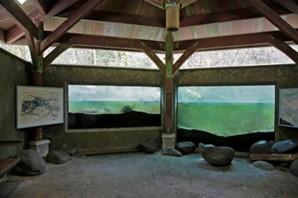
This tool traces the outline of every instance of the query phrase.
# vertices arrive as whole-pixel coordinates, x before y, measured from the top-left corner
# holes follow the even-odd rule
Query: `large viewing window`
[[[178,128],[183,129],[203,131],[220,136],[230,136],[246,134],[258,132],[274,132],[275,110],[275,86],[267,85],[265,86],[184,86],[178,88]]]
[[[80,85],[68,85],[68,129],[100,128],[139,127],[156,126],[161,126],[160,107],[160,87],[128,86],[102,86]]]

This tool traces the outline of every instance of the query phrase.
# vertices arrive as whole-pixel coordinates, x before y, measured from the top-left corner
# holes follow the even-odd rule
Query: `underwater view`
[[[178,92],[178,128],[193,130],[199,130],[220,136],[229,136],[240,135],[258,132],[274,132],[275,110],[275,86],[207,86],[205,87],[179,87]]]
[[[70,113],[100,114],[115,114],[126,113],[131,111],[135,111],[147,113],[152,114],[160,114],[160,87],[150,87],[128,86],[96,86],[86,85],[88,86],[80,85],[69,85],[68,89],[69,93],[68,98],[69,98],[68,111]]]
[[[98,114],[116,114],[123,113],[131,111],[135,111],[148,113],[155,114],[160,114],[160,103],[151,101],[152,102],[132,101],[70,101],[69,104],[69,113],[77,113]]]
[[[203,87],[193,86],[178,87],[178,109],[177,124],[179,129],[196,130],[203,131],[220,136],[224,137],[254,133],[259,132],[273,132],[275,119],[275,86],[207,86]],[[140,112],[150,114],[160,114],[160,88],[154,87],[100,86],[91,86],[71,85],[69,88],[69,113],[78,113],[98,115],[119,114],[130,112]]]

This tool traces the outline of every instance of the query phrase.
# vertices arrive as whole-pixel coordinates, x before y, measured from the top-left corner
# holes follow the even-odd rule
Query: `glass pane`
[[[132,68],[155,69],[159,69],[151,60],[146,54],[139,52],[133,52],[113,50],[88,49],[76,48],[70,48],[64,52],[57,58],[54,60],[53,64],[79,65],[90,66],[100,66],[117,67]],[[44,53],[47,54],[53,49],[51,48]],[[162,54],[158,54],[159,57],[162,57]]]
[[[126,86],[113,86],[69,85],[68,89],[69,97],[69,120],[70,128],[103,128],[122,127],[145,126],[160,126],[160,87]]]
[[[182,65],[181,69],[199,68],[222,67],[228,67],[251,66],[269,65],[284,64],[293,64],[294,62],[281,51],[274,47],[256,47],[252,48],[228,49],[223,50],[219,50],[200,52],[195,53]],[[297,51],[298,47],[297,45],[291,45],[291,47]]]
[[[280,89],[279,94],[279,123],[281,126],[285,126],[289,127],[298,128],[298,88],[289,88],[287,89]]]
[[[199,130],[222,136],[228,136],[245,134],[259,132],[270,132],[274,131],[275,105],[275,86],[196,86],[178,87],[178,128]]]

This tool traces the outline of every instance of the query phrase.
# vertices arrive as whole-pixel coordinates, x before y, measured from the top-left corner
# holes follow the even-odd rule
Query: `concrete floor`
[[[223,198],[221,197],[236,198],[268,198],[297,197],[298,191],[298,179],[286,172],[280,170],[266,171],[254,167],[244,159],[234,159],[233,164],[228,168],[215,168],[208,165],[198,154],[194,154],[178,158],[162,156],[160,154],[148,155],[137,153],[127,154],[106,155],[76,158],[64,165],[58,165],[48,164],[48,170],[43,176],[27,177],[8,176],[9,181],[14,181],[18,182],[17,187],[9,197],[16,198],[20,197],[25,198],[39,198],[84,197],[93,198],[97,197],[104,198],[141,198],[145,197],[156,198]]]

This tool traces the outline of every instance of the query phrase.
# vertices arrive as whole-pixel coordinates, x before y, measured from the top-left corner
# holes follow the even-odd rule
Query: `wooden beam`
[[[56,41],[63,36],[64,33],[66,32],[77,23],[80,19],[84,17],[95,7],[104,0],[89,0],[86,2],[77,10],[63,23],[53,32],[44,39],[41,44],[41,50],[44,51]]]
[[[6,42],[5,41],[5,34],[4,30],[0,28],[0,41]]]
[[[52,17],[58,14],[72,5],[78,1],[79,0],[61,0],[63,1],[58,1],[50,10],[49,12],[45,14],[41,14],[38,12],[34,12],[29,15],[30,19],[34,21],[42,21],[46,18]],[[13,27],[6,31],[5,36],[5,42],[9,44],[11,44],[15,42],[25,36],[25,34],[23,30],[18,27],[17,25]],[[37,0],[40,1],[42,0]]]
[[[248,1],[252,7],[262,14],[265,17],[281,31],[295,42],[298,43],[298,32],[290,25],[277,14],[267,5],[261,0],[248,0]]]
[[[37,8],[39,11],[40,12],[45,15],[46,14],[48,9],[47,10],[47,6],[44,0],[33,0],[34,4]]]
[[[6,13],[22,30],[29,33],[35,37],[38,38],[40,37],[39,29],[36,26],[23,10],[22,10],[16,2],[12,0],[11,1],[5,0],[0,0],[0,4],[4,9],[4,10]]]
[[[182,9],[198,1],[199,0],[180,0],[181,5],[181,9]]]
[[[0,177],[1,177],[6,173],[7,173],[13,168],[20,162],[20,159],[18,158],[14,158],[16,159],[0,159]]]
[[[298,52],[292,48],[287,44],[283,41],[279,40],[279,39],[272,35],[268,35],[269,42],[274,46],[281,51],[291,59],[297,64],[298,64]]]
[[[198,50],[199,46],[199,42],[197,41],[194,43],[187,49],[185,51],[175,63],[173,67],[173,75],[175,76],[177,73],[179,69],[182,65],[192,54]]]
[[[267,46],[271,44],[268,41],[268,34],[271,34],[275,36],[279,39],[283,41],[289,41],[289,38],[280,32],[270,32],[266,33],[258,33],[242,35],[225,36],[219,37],[207,38],[190,40],[186,41],[180,41],[175,43],[175,51],[183,51],[191,46],[194,42],[198,42],[199,44],[198,51],[218,50],[230,48],[256,47],[259,46]]]
[[[43,69],[46,69],[56,58],[66,50],[72,46],[72,44],[71,40],[69,40],[59,45],[44,58],[44,62],[45,68]]]
[[[17,25],[14,26],[6,31],[5,36],[5,41],[6,43],[11,44],[18,40],[24,36],[25,36],[25,32]],[[34,23],[35,24],[39,24],[43,19],[44,15],[39,13],[38,11],[35,11],[29,15],[29,17]]]
[[[268,34],[271,34],[278,39],[286,43],[290,41],[289,38],[282,33],[277,31],[275,32],[261,33],[256,33],[244,35],[238,35],[196,39],[191,40],[174,42],[174,51],[182,53],[187,49],[191,47],[197,41],[199,44],[197,51],[204,51],[215,50],[230,49],[245,48],[265,46],[271,46],[271,43],[269,43]],[[140,41],[146,44],[149,48],[155,52],[164,52],[164,42],[142,40],[130,39],[113,37],[101,36],[84,35],[72,34],[66,33],[62,38],[57,41],[57,43],[61,43],[65,40],[72,38],[72,42],[73,46],[78,47],[86,48],[107,49],[119,50],[136,51],[143,51],[143,47],[140,45]],[[26,44],[26,40],[22,39],[18,41],[17,40],[16,44],[22,45]]]
[[[294,13],[298,13],[298,6],[296,2],[291,0],[272,0],[276,3],[280,5],[285,8]]]
[[[65,34],[61,40],[60,43],[71,38],[71,41],[74,46],[81,47],[89,47],[107,49],[125,50],[134,51],[143,51],[143,48],[140,42],[144,43],[148,48],[153,50],[155,52],[159,52],[163,51],[163,43],[161,42],[150,41],[146,41],[131,39],[118,38],[114,37],[96,36],[79,35],[73,34]]]
[[[55,4],[54,5],[49,11],[47,14],[47,17],[51,17],[56,15],[60,13],[64,10],[68,8],[80,0],[61,0],[59,1]]]
[[[112,22],[128,24],[139,25],[149,26],[156,27],[165,27],[165,18],[163,17],[152,17],[137,15],[121,13],[118,13],[106,11],[101,11],[95,10],[89,13],[84,19],[100,21],[108,22]],[[65,12],[59,15],[61,17],[68,17],[71,15],[72,11],[70,11],[66,13]]]
[[[146,2],[152,5],[158,7],[156,8],[164,9],[164,0],[143,0]]]
[[[155,53],[149,46],[147,46],[145,42],[140,41],[140,43],[139,41],[140,47],[147,56],[155,63],[158,68],[162,71],[164,70],[165,65]]]
[[[25,32],[20,28],[18,27],[20,26],[16,25],[6,31],[5,34],[5,41],[7,44],[11,44],[24,37],[25,36]]]
[[[298,159],[298,154],[250,154],[249,157],[250,160],[253,161],[260,161],[258,160],[267,161],[293,161]]]

